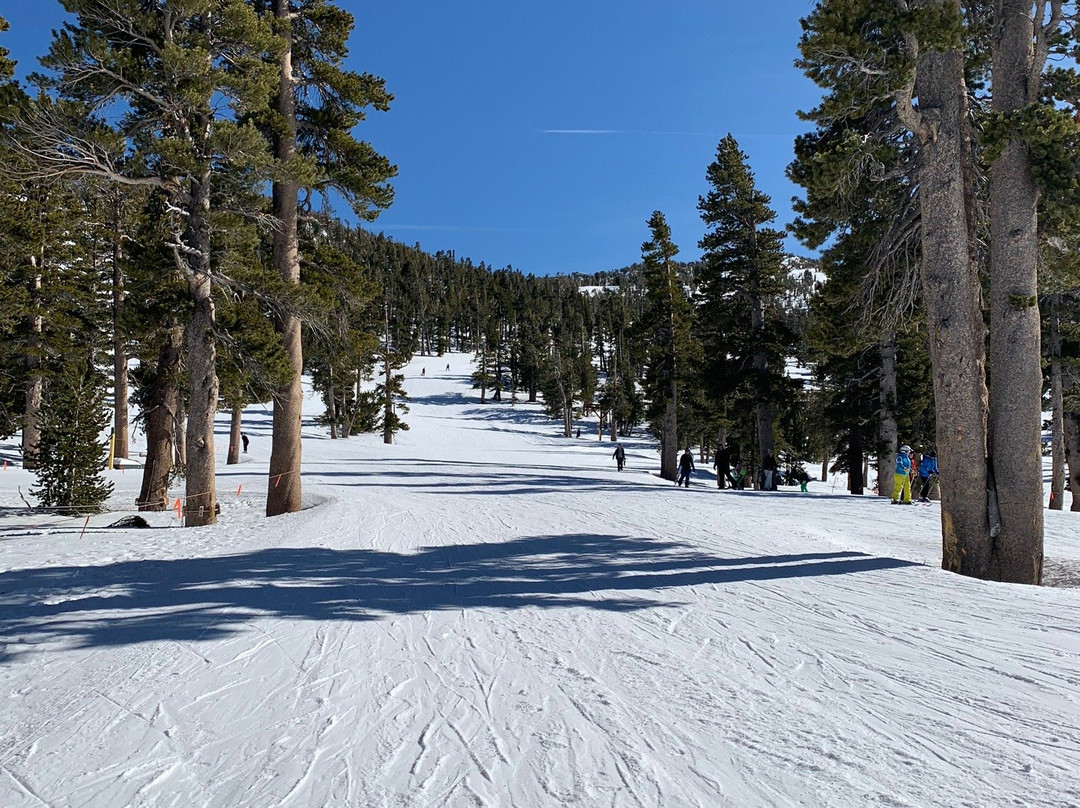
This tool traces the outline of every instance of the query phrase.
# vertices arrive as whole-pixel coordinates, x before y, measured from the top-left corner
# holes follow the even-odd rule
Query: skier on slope
[[[685,484],[685,487],[689,487],[690,474],[695,469],[692,454],[688,446],[679,460],[679,469],[678,478],[676,482],[677,486]]]
[[[929,496],[932,480],[937,477],[939,473],[936,452],[929,450],[923,457],[919,465],[920,491],[920,501],[926,503],[930,502]]]
[[[911,504],[911,462],[910,455],[912,450],[908,445],[902,445],[896,457],[896,463],[894,473],[894,484],[892,498],[892,504]]]
[[[618,471],[623,471],[625,460],[625,452],[620,443],[617,443],[612,456],[617,462],[617,467]]]

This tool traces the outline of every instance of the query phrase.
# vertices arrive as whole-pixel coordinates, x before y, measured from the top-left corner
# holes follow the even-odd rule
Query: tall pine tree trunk
[[[120,458],[129,458],[129,427],[127,345],[123,331],[122,322],[124,299],[124,275],[122,269],[123,249],[121,237],[122,217],[122,196],[117,192],[114,197],[113,220],[113,257],[112,309],[114,378],[114,417],[113,421],[114,449],[114,456]]]
[[[29,258],[30,264],[34,271],[30,292],[31,313],[29,317],[29,330],[27,363],[27,374],[22,435],[22,464],[24,469],[36,470],[38,466],[36,455],[41,433],[42,408],[44,399],[44,377],[41,370],[41,364],[43,319],[40,313],[43,264],[43,253]]]
[[[183,333],[181,328],[173,327],[168,330],[160,350],[149,396],[149,405],[145,413],[146,453],[141,488],[137,504],[139,511],[160,511],[168,508],[168,486],[174,464],[174,438],[178,416],[179,396],[177,381],[182,353]]]
[[[181,397],[178,401],[177,409],[175,413],[173,427],[175,464],[181,467],[182,469],[186,469],[187,456],[186,444],[187,440],[187,416],[184,408],[185,404]]]
[[[662,424],[661,451],[661,478],[666,480],[673,481],[677,479],[678,450],[677,425],[677,403],[674,379],[669,388],[669,397],[666,403]]]
[[[860,425],[855,422],[852,426],[849,439],[848,454],[849,478],[849,493],[856,495],[864,495],[864,461]]]
[[[192,309],[185,331],[186,352],[189,386],[186,438],[186,461],[185,526],[190,527],[207,525],[216,523],[216,476],[214,449],[214,427],[219,389],[216,366],[215,308],[212,293],[210,259],[211,244],[208,217],[210,205],[210,180],[208,172],[193,182],[192,203],[184,241],[188,248],[184,255],[188,271],[188,285]]]
[[[1043,558],[1043,488],[1040,444],[1042,379],[1040,341],[1040,317],[1037,302],[1037,190],[1026,145],[1019,139],[1007,143],[991,168],[990,191],[990,415],[989,446],[998,513],[991,550],[990,578],[1037,585],[1041,581]],[[1041,65],[1034,65],[1034,31],[1031,0],[997,0],[993,48],[992,110],[1005,114],[1018,112],[1039,99]]]
[[[392,444],[394,431],[393,426],[393,408],[392,367],[388,343],[384,357],[384,406],[383,429],[383,444]]]
[[[327,390],[328,412],[328,416],[330,423],[330,439],[339,439],[338,427],[339,425],[339,420],[335,380],[333,367],[331,366],[328,372]],[[276,482],[275,478],[271,478],[270,483],[272,488]]]
[[[749,295],[750,300],[752,340],[757,347],[754,352],[753,361],[755,373],[756,415],[758,442],[758,466],[762,464],[766,455],[775,454],[775,447],[773,427],[773,412],[771,400],[772,396],[769,387],[768,356],[764,346],[764,313],[761,297],[753,290]]]
[[[889,498],[892,494],[895,456],[899,447],[896,414],[897,390],[897,344],[895,331],[890,330],[879,343],[880,357],[879,398],[879,422],[877,456],[877,480],[878,496]]]
[[[231,409],[230,428],[230,437],[226,461],[226,465],[239,464],[240,448],[242,440],[242,407],[234,407]]]
[[[937,419],[936,438],[939,457],[943,551],[942,568],[985,579],[990,573],[991,541],[987,510],[987,393],[985,383],[985,331],[981,310],[979,281],[970,248],[964,160],[969,158],[966,91],[962,50],[956,49],[920,52],[917,62],[918,99],[922,120],[915,132],[920,142],[919,162],[922,257],[921,276],[928,321]]]
[[[1065,454],[1068,471],[1068,488],[1070,492],[1070,511],[1076,512],[1080,510],[1080,413],[1065,411],[1063,415],[1063,427],[1065,447]]]
[[[301,474],[301,436],[303,396],[301,382],[303,360],[300,320],[295,314],[287,313],[277,319],[276,326],[291,367],[290,381],[273,392],[273,428],[266,511],[268,517],[298,511],[302,506]],[[273,0],[273,13],[282,31],[283,49],[279,57],[279,83],[276,105],[278,124],[274,145],[276,160],[283,166],[295,156],[297,127],[293,80],[292,47],[293,37],[289,20],[290,0]],[[275,270],[289,284],[300,284],[297,205],[298,187],[294,181],[276,181],[272,191],[272,211],[277,223],[273,236],[272,259]]]
[[[1051,407],[1052,412],[1051,427],[1051,442],[1052,460],[1050,510],[1062,510],[1065,490],[1065,453],[1063,384],[1061,361],[1061,338],[1058,319],[1057,295],[1051,295],[1049,318],[1050,331],[1049,338],[1050,355]]]

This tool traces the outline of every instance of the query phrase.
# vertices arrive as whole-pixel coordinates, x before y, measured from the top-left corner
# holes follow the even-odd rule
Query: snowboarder
[[[930,451],[924,455],[919,465],[918,471],[920,480],[920,486],[919,490],[920,494],[919,501],[925,503],[929,503],[930,486],[933,480],[937,478],[939,473],[936,452]]]
[[[731,472],[730,459],[731,453],[727,446],[722,446],[717,449],[714,461],[714,467],[716,471],[717,485],[718,489],[725,489],[725,480],[730,477]]]
[[[679,461],[679,469],[678,478],[676,484],[677,486],[685,484],[685,487],[689,487],[690,474],[695,469],[692,453],[688,446],[685,450]]]
[[[612,457],[617,460],[617,467],[618,471],[623,471],[625,460],[625,452],[621,444],[617,443]]]
[[[793,465],[789,467],[786,478],[790,484],[798,483],[800,486],[800,491],[804,493],[808,491],[807,486],[810,479],[809,475],[801,464],[797,460]]]
[[[911,504],[911,461],[910,457],[911,449],[908,445],[902,445],[896,457],[896,463],[894,473],[894,485],[892,497],[892,504]]]
[[[746,469],[742,460],[738,460],[729,479],[733,490],[743,490],[745,487]]]
[[[241,433],[241,438],[243,449],[243,453],[248,453],[249,441],[249,437],[245,433]]]

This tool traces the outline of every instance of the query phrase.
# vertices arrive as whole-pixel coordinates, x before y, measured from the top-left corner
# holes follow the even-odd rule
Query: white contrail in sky
[[[588,135],[611,134],[619,134],[626,133],[622,130],[606,129],[543,129],[540,133],[549,134],[581,134]]]
[[[541,134],[586,135],[599,135],[622,134],[637,135],[715,137],[720,137],[716,133],[683,131],[627,130],[607,129],[541,129]]]

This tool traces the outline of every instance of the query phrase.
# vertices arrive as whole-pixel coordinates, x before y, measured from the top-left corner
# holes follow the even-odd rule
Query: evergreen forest
[[[395,165],[362,138],[367,115],[392,115],[394,100],[381,77],[344,68],[354,18],[331,0],[63,0],[74,21],[59,31],[30,82],[18,82],[6,49],[0,57],[0,435],[21,437],[23,466],[36,470],[41,506],[83,512],[101,510],[111,491],[101,474],[112,458],[132,458],[133,418],[144,435],[139,510],[167,509],[169,485],[183,479],[185,525],[211,525],[217,518],[214,420],[222,410],[232,415],[227,462],[239,460],[246,405],[273,402],[272,452],[265,490],[267,517],[297,511],[301,502],[301,377],[306,377],[325,403],[324,426],[336,441],[374,432],[389,444],[408,426],[408,395],[399,370],[414,356],[474,355],[476,400],[493,408],[540,401],[559,434],[575,440],[582,415],[598,415],[598,430],[580,438],[607,442],[647,431],[658,440],[657,473],[675,481],[678,454],[688,449],[706,466],[720,454],[756,488],[772,464],[792,479],[844,472],[851,495],[893,496],[894,460],[902,443],[939,460],[941,473],[929,494],[942,503],[942,566],[978,578],[1038,584],[1042,574],[1043,455],[1052,459],[1050,508],[1060,508],[1071,483],[1073,510],[1080,510],[1080,88],[1076,3],[999,0],[818,0],[803,19],[799,67],[821,90],[786,172],[801,190],[794,223],[780,223],[741,143],[728,134],[701,170],[700,242],[676,245],[663,210],[640,222],[640,262],[601,273],[539,276],[394,241],[378,231],[377,216],[393,204]],[[790,255],[782,245],[790,232],[817,258]],[[680,248],[699,248],[701,258],[680,261]]]

